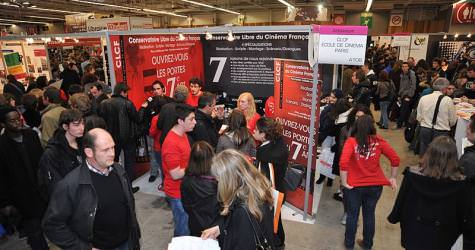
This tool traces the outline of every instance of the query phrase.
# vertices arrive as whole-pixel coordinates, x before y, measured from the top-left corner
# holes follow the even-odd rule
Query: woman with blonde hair
[[[245,156],[233,149],[228,149],[216,155],[211,166],[211,172],[218,182],[218,199],[222,204],[223,208],[221,214],[224,218],[224,222],[220,225],[203,231],[202,238],[219,238],[220,247],[224,250],[235,249],[274,249],[273,236],[273,211],[272,207],[273,201],[270,182],[247,160]]]
[[[256,123],[260,116],[256,111],[256,107],[255,102],[253,95],[249,92],[243,92],[239,97],[237,101],[237,109],[241,110],[245,115],[246,116],[247,126],[247,127],[252,135],[253,134],[255,129]]]

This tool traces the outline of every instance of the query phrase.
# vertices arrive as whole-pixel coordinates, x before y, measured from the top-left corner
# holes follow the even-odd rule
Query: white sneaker
[[[346,225],[347,213],[345,212],[342,217],[340,222],[341,222],[342,225]]]

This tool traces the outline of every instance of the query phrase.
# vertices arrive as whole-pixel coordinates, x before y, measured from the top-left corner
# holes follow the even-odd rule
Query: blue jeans
[[[161,151],[153,151],[153,155],[151,163],[151,167],[150,176],[158,176],[162,179],[161,180],[163,184],[163,178],[162,162]]]
[[[388,128],[389,123],[388,112],[388,108],[391,102],[389,101],[382,101],[380,102],[379,103],[381,112],[380,121],[379,121],[382,127],[387,128]]]
[[[365,248],[371,249],[373,245],[373,239],[375,232],[375,209],[382,192],[382,186],[367,186],[363,187],[355,187],[352,189],[344,189],[344,194],[347,211],[347,216],[345,232],[345,239],[344,243],[347,248],[354,248],[355,238],[357,230],[357,224],[359,215],[360,207],[362,207],[363,221],[363,241]]]
[[[174,225],[174,237],[185,236],[191,235],[190,234],[190,232],[188,224],[188,216],[184,209],[183,205],[182,204],[181,199],[177,199],[166,196],[166,198],[170,205],[172,210]]]

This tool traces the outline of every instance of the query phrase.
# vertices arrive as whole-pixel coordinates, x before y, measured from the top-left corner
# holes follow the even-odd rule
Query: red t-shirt
[[[193,107],[197,107],[198,105],[199,98],[202,94],[202,92],[199,92],[199,94],[195,96],[190,93],[187,98],[186,100],[186,104],[187,104]]]
[[[340,163],[340,171],[348,171],[348,176],[347,183],[351,186],[357,187],[362,186],[369,186],[390,185],[389,181],[386,177],[380,165],[380,158],[381,154],[385,155],[390,161],[392,167],[398,167],[400,162],[400,158],[391,146],[381,137],[377,135],[377,136],[373,138],[371,143],[369,153],[365,155],[361,155],[358,151],[358,144],[355,138],[353,137],[348,138],[345,143],[341,154]]]
[[[180,199],[181,195],[180,190],[181,180],[173,180],[170,174],[170,170],[176,169],[178,167],[184,169],[187,167],[190,155],[191,149],[188,139],[187,135],[185,134],[181,136],[175,133],[172,128],[167,135],[163,143],[161,151],[162,155],[162,165],[164,173],[164,191],[166,195],[172,198]]]
[[[159,139],[160,139],[162,131],[159,128],[158,130],[157,124],[159,116],[160,115],[157,115],[153,117],[151,121],[151,125],[149,130],[149,134],[151,138],[152,137],[154,141],[154,151],[160,151],[161,147]]]

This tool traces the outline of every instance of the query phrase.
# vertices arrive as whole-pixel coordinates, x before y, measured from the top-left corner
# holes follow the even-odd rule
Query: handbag
[[[284,189],[287,191],[295,191],[300,185],[302,181],[303,175],[303,171],[296,169],[290,166],[288,166],[286,171],[283,182],[284,186]]]
[[[272,163],[268,163],[269,171],[269,176],[272,187],[271,189],[273,198],[273,205],[274,209],[273,220],[273,229],[274,233],[277,233],[278,229],[278,223],[280,218],[282,205],[283,205],[284,195],[284,193],[282,193],[275,189],[275,188],[274,168]],[[259,162],[259,170],[261,170],[261,166]]]
[[[254,217],[250,216],[248,209],[244,206],[242,206],[246,212],[248,219],[251,224],[253,230],[253,234],[256,244],[256,250],[272,250],[272,248],[264,234],[261,229],[258,223],[256,221],[257,229],[256,231],[255,221]],[[261,240],[262,237],[262,242]]]

